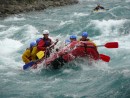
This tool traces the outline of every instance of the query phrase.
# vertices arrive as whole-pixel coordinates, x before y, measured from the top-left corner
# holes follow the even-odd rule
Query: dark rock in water
[[[74,4],[78,3],[78,0],[0,0],[0,16],[6,16],[10,14],[17,14],[17,13],[30,11],[37,10],[43,10],[51,6],[54,7],[68,5]]]

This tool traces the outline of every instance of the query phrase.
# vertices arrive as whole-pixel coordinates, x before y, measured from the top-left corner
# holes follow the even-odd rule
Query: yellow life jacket
[[[38,52],[37,46],[34,46],[31,52],[32,61],[33,60],[37,60],[37,56],[36,55]]]
[[[29,47],[27,50],[26,48],[26,52],[25,50],[22,56],[23,63],[24,61],[26,65],[28,63],[32,60],[31,55],[31,51]]]

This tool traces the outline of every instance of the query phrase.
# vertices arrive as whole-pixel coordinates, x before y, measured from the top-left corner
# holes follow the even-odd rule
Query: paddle
[[[44,55],[44,51],[39,51],[36,55],[38,56],[38,60],[34,61],[32,61],[24,65],[23,66],[23,70],[29,69],[28,68],[33,66],[33,65],[38,63],[36,62],[38,62],[42,59],[45,54]],[[58,41],[58,39],[55,40],[57,41],[48,48],[51,48],[55,46],[53,45],[56,45]]]
[[[107,48],[118,48],[118,42],[109,42],[104,45],[97,45],[97,47],[100,47],[105,46]]]
[[[45,51],[40,51],[35,55],[39,58],[37,59],[42,59],[44,57],[45,53]]]
[[[28,63],[24,65],[23,66],[23,70],[25,70],[29,68],[30,67],[36,63],[32,61]]]
[[[97,47],[100,47],[105,46],[107,48],[118,48],[118,42],[108,42],[104,45],[97,45]],[[99,54],[101,60],[106,61],[104,62],[109,62],[110,61],[110,57],[106,55],[102,54]],[[89,47],[94,47],[92,46],[86,46]]]
[[[25,70],[31,67],[35,64],[36,64],[40,61],[42,60],[42,58],[34,61],[32,61],[24,65],[23,66],[23,70]],[[38,53],[39,53],[39,52],[38,51]]]
[[[96,47],[100,47],[105,46],[107,48],[118,48],[118,42],[109,42],[104,45],[99,45]],[[110,57],[106,55],[102,54],[98,55],[100,56],[100,59],[106,62],[109,62],[110,61]]]
[[[106,61],[104,62],[109,62],[110,61],[110,57],[106,55],[102,54],[99,54],[101,60]]]
[[[100,47],[105,46],[107,48],[118,48],[118,42],[108,42],[104,45],[97,45],[97,47]],[[106,61],[104,62],[109,62],[110,61],[110,57],[106,55],[102,54],[99,54],[101,60]],[[89,47],[88,45],[87,47]]]
[[[49,49],[53,47],[57,44],[59,40],[57,39],[56,38],[56,42],[55,42],[50,46],[47,48]]]
[[[118,42],[108,42],[104,45],[97,45],[97,47],[100,47],[105,46],[107,48],[118,48]],[[100,59],[106,62],[109,62],[110,61],[110,57],[104,54],[99,54]],[[86,46],[88,47],[92,47],[93,49],[93,46]]]

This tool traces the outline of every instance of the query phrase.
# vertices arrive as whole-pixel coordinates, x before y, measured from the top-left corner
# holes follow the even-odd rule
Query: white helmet
[[[49,34],[49,31],[48,30],[44,30],[43,33],[44,34]]]

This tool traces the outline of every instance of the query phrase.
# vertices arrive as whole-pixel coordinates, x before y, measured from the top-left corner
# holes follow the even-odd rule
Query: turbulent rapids
[[[88,0],[80,0],[80,4],[55,8],[50,8],[43,11],[36,11],[25,13],[18,14],[10,16],[4,18],[0,18],[0,78],[0,98],[130,98],[130,40],[130,0],[97,0]],[[55,48],[50,57],[46,59],[38,64],[36,69],[27,66],[27,70],[22,70],[24,63],[21,57],[23,53],[29,46],[30,42],[34,41],[38,38],[44,37],[42,31],[46,29],[50,31],[49,37],[54,40],[59,38],[59,42],[55,46]],[[77,39],[81,38],[82,32],[88,32],[88,37],[97,45],[90,44],[95,48],[90,48],[86,42],[79,42],[73,43],[71,48],[66,48],[72,45],[64,46],[63,43],[67,39],[73,34],[77,36]],[[104,12],[100,12],[92,13],[93,9],[96,7],[98,2],[105,8],[110,9]],[[60,60],[63,61],[63,65],[55,66],[51,65],[58,65]],[[57,70],[49,69],[52,67],[58,68],[62,66],[63,67]],[[55,51],[58,47],[59,51]],[[119,48],[116,48],[118,45],[119,44]],[[86,54],[90,52],[90,55]],[[92,61],[92,66],[90,66]]]

